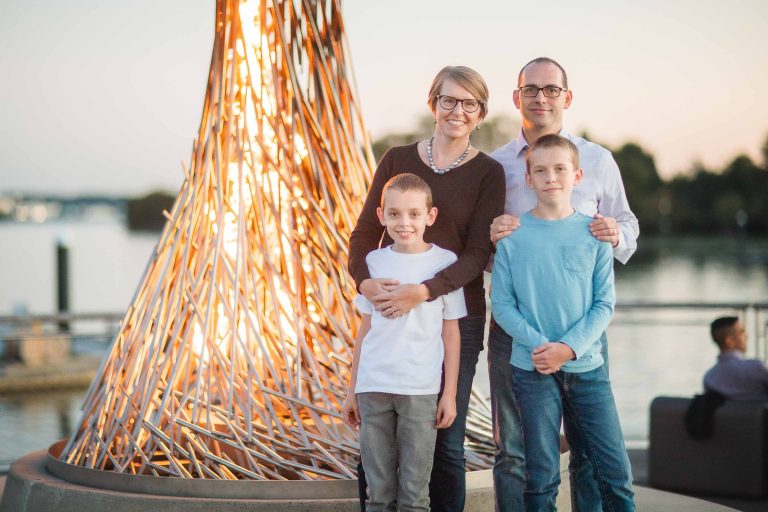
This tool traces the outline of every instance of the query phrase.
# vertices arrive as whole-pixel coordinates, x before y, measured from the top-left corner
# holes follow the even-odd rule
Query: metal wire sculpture
[[[359,319],[351,304],[355,289],[344,268],[347,242],[370,182],[373,159],[356,97],[338,0],[217,0],[214,48],[199,134],[193,146],[190,168],[153,255],[109,353],[87,395],[80,427],[60,456],[70,464],[134,474],[217,479],[303,479],[354,478],[358,455],[357,434],[341,422],[340,410],[346,392],[353,337]],[[486,465],[490,453],[489,416],[485,402],[475,395],[475,411],[470,419],[470,432],[476,431],[476,465]]]

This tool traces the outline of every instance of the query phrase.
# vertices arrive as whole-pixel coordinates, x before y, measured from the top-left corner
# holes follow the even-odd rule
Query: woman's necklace
[[[467,148],[465,150],[457,159],[445,168],[437,168],[433,160],[433,155],[432,148],[434,137],[431,137],[427,142],[427,155],[428,163],[429,167],[433,170],[433,172],[439,175],[442,175],[453,169],[459,165],[465,159],[468,154],[472,144],[468,142]]]

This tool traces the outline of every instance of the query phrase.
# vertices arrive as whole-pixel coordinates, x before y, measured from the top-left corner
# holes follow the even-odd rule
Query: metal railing
[[[95,312],[91,313],[65,313],[10,315],[0,316],[0,343],[17,341],[29,336],[39,339],[68,337],[74,341],[89,341],[105,343],[110,343],[116,334],[124,313],[114,313]]]
[[[33,333],[37,338],[60,337],[63,333],[75,340],[88,340],[109,343],[115,335],[124,314],[111,312],[92,312],[90,313],[76,313],[13,315],[0,316],[0,342],[15,340]],[[680,302],[628,301],[617,302],[616,311],[619,315],[614,322],[625,324],[629,323],[662,322],[659,318],[647,319],[629,319],[624,313],[671,311],[718,311],[722,314],[733,314],[741,318],[748,330],[750,340],[754,340],[755,356],[764,361],[768,360],[768,302]],[[679,324],[681,320],[673,320],[672,323]]]
[[[666,302],[644,301],[618,301],[616,308],[616,313],[629,313],[641,311],[682,311],[686,310],[699,312],[706,311],[717,311],[719,316],[727,313],[739,317],[747,329],[750,340],[754,340],[754,357],[764,361],[768,361],[768,302]],[[631,323],[629,319],[618,319],[622,324]],[[659,318],[653,318],[653,322],[660,323]],[[716,316],[712,315],[711,321]],[[680,321],[674,321],[678,325]]]

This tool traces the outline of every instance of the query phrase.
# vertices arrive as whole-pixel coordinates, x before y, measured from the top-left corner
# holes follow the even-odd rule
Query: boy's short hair
[[[384,186],[381,196],[381,207],[384,208],[384,202],[385,194],[390,190],[396,190],[401,192],[412,191],[419,191],[424,193],[426,197],[426,205],[428,210],[432,208],[433,204],[432,194],[430,186],[423,179],[416,175],[411,173],[402,173],[391,178]]]
[[[555,147],[564,149],[570,153],[572,162],[574,167],[574,170],[579,168],[579,155],[577,146],[566,138],[556,134],[548,134],[541,137],[528,147],[526,154],[526,171],[530,173],[530,159],[533,152],[539,149],[551,148]]]
[[[722,349],[726,338],[730,335],[734,326],[739,319],[733,316],[729,316],[727,317],[720,317],[713,321],[710,326],[710,331],[713,341]]]

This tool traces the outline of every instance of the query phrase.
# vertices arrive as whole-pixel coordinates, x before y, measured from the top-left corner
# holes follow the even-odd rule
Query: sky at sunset
[[[593,139],[612,145],[634,140],[653,153],[664,177],[688,170],[695,160],[718,169],[742,152],[757,159],[768,134],[768,4],[766,0],[642,0],[623,2],[605,0],[516,2],[507,0],[454,1],[450,0],[342,0],[342,5],[362,107],[368,129],[374,138],[391,131],[408,131],[425,111],[426,92],[434,75],[444,65],[461,64],[476,68],[487,80],[491,91],[490,114],[519,118],[510,98],[521,65],[542,54],[556,59],[567,69],[575,100],[564,118],[571,133],[587,130]],[[0,0],[0,192],[107,193],[117,195],[140,195],[152,189],[177,190],[182,181],[181,161],[187,162],[200,117],[213,37],[214,0],[66,0]]]

